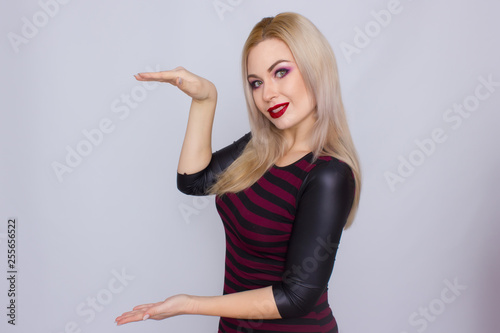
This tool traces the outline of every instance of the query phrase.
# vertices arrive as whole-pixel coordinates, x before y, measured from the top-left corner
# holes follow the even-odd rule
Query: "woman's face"
[[[248,81],[253,92],[253,98],[258,110],[278,128],[284,130],[309,129],[314,124],[316,103],[314,97],[307,90],[301,74],[298,69],[291,51],[285,43],[277,39],[268,39],[261,42],[251,49],[248,55]]]

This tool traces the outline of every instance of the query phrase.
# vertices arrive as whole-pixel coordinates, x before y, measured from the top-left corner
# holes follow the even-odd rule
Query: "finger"
[[[166,318],[162,312],[161,306],[164,302],[160,302],[156,304],[156,305],[149,308],[143,310],[142,319],[145,320],[149,319],[149,318],[157,320]]]
[[[142,319],[145,320],[149,319],[160,320],[170,317],[172,316],[168,314],[168,311],[166,312],[165,313],[164,302],[160,302],[156,304],[156,305],[144,310],[143,309]]]
[[[126,312],[121,315],[117,317],[115,321],[117,321],[121,319],[127,318],[134,315],[138,313],[138,311],[128,311],[130,312]]]
[[[117,317],[115,321],[117,325],[121,325],[132,322],[142,321],[144,316],[144,312],[142,311],[133,311],[124,314],[121,316]]]
[[[137,80],[142,81],[154,81],[172,83],[170,84],[176,85],[180,73],[176,71],[163,71],[161,72],[151,72],[139,73],[135,75],[134,75]]]

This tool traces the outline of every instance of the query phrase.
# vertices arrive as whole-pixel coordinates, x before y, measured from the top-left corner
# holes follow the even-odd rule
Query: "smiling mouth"
[[[270,112],[271,117],[275,119],[281,117],[285,112],[289,104],[290,103],[281,103],[283,104],[278,104],[268,109],[269,114]]]

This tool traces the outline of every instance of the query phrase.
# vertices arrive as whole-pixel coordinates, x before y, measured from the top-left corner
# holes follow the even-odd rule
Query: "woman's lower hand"
[[[178,67],[172,70],[156,72],[139,73],[135,75],[135,78],[140,81],[156,81],[169,83],[177,87],[182,91],[195,100],[201,102],[207,100],[215,101],[217,97],[217,91],[215,85],[211,82],[190,72],[182,67]]]
[[[116,318],[115,322],[119,325],[148,319],[161,320],[179,315],[193,313],[193,299],[188,295],[180,294],[167,298],[165,301],[156,303],[145,304],[134,307],[132,311],[126,312]]]

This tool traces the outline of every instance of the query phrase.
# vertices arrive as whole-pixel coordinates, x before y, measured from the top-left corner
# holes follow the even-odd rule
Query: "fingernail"
[[[150,316],[151,315],[147,314],[143,317],[143,320],[146,320],[150,318]]]
[[[182,78],[178,78],[180,79],[178,81],[180,86],[182,83]]]

